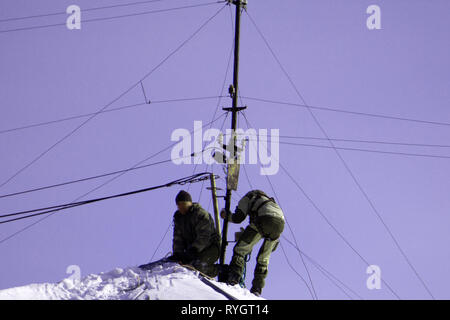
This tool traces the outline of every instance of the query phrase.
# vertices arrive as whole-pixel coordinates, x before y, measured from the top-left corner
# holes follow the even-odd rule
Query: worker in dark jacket
[[[181,190],[176,197],[176,202],[178,209],[174,215],[173,254],[169,259],[186,264],[190,264],[200,271],[212,277],[217,276],[217,267],[214,263],[218,260],[220,253],[220,236],[216,230],[214,221],[210,214],[197,203],[192,203],[192,199],[189,193]]]
[[[252,190],[245,195],[239,202],[234,213],[228,212],[228,220],[234,223],[241,223],[248,215],[250,219],[250,223],[240,236],[233,250],[233,256],[229,268],[229,272],[228,283],[232,285],[238,284],[242,276],[245,263],[245,256],[251,253],[254,246],[262,239],[264,239],[263,243],[257,255],[257,262],[254,273],[254,278],[252,284],[251,292],[259,296],[265,284],[265,279],[267,275],[270,255],[276,248],[279,242],[279,237],[283,231],[285,222],[284,215],[280,207],[276,203],[274,199],[269,197],[262,190]],[[227,213],[224,208],[221,212],[221,218],[227,217]]]

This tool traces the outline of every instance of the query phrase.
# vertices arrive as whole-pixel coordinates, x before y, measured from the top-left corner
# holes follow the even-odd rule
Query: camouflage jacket
[[[253,190],[248,192],[245,196],[241,198],[236,208],[235,212],[229,216],[230,221],[234,223],[241,223],[248,215],[250,218],[250,223],[255,223],[258,217],[266,216],[270,216],[278,218],[284,221],[284,215],[281,209],[274,199],[269,197],[263,192],[259,190]]]
[[[203,251],[206,248],[215,243],[220,248],[220,237],[216,230],[214,221],[210,214],[197,203],[193,203],[193,205],[185,215],[183,215],[177,210],[174,215],[173,252],[174,254],[182,252],[190,247],[195,248],[199,252]]]

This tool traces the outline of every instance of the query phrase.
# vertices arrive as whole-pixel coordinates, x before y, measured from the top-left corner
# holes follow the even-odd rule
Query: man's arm
[[[230,212],[228,216],[229,221],[233,222],[234,223],[240,223],[247,217],[249,209],[249,201],[250,201],[249,197],[245,196],[239,201],[239,202],[237,206],[236,207],[234,214]],[[221,213],[221,217],[224,219],[226,215],[225,209],[222,209]]]

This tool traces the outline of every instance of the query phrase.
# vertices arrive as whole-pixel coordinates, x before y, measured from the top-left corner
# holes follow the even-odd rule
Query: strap
[[[269,199],[264,201],[259,205],[255,211],[255,213],[258,213],[259,209],[263,206],[269,202],[275,202],[273,198],[269,198]]]
[[[251,207],[250,212],[256,215],[258,214],[259,209],[269,202],[273,202],[276,203],[273,197],[269,198],[266,194],[262,194],[258,192],[254,199]],[[264,201],[255,209],[257,210],[253,210],[253,207],[256,202],[261,198],[263,197],[263,196],[268,198],[269,199]]]

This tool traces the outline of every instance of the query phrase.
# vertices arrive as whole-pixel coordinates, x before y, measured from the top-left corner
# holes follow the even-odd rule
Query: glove
[[[224,219],[225,219],[227,216],[229,220],[230,218],[231,213],[227,210],[224,208],[223,208],[220,213],[221,218]]]

